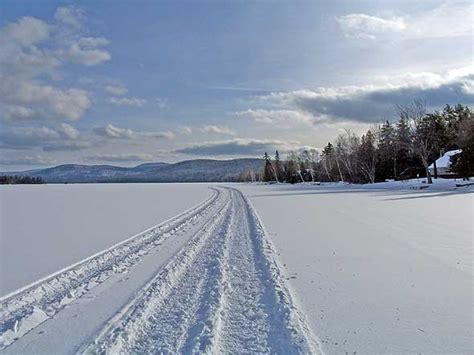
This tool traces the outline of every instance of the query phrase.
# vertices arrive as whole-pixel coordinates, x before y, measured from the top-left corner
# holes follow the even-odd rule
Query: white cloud
[[[183,134],[190,135],[193,133],[193,129],[191,127],[187,126],[183,126],[181,129],[181,131]]]
[[[111,124],[107,124],[106,126],[97,128],[93,131],[99,135],[107,138],[122,139],[137,139],[144,138],[167,139],[172,139],[176,136],[171,132],[168,131],[162,132],[135,131],[130,129],[117,127]]]
[[[71,62],[91,66],[107,61],[111,59],[110,53],[105,50],[98,48],[98,47],[106,45],[110,42],[102,37],[97,38],[89,37],[84,38],[80,38],[78,42],[71,44],[66,54],[68,58]]]
[[[124,97],[120,98],[113,97],[109,99],[109,102],[115,105],[121,106],[142,107],[147,103],[147,99],[133,98],[128,98]]]
[[[286,127],[294,125],[296,123],[300,123],[304,124],[309,125],[313,124],[319,120],[315,117],[311,113],[295,110],[274,109],[270,110],[266,109],[250,109],[242,111],[236,112],[236,116],[250,118],[260,123],[266,123]]]
[[[80,118],[91,105],[91,101],[87,92],[83,90],[73,88],[64,90],[48,85],[41,85],[33,81],[26,80],[17,82],[13,90],[9,87],[0,84],[0,92],[2,96],[0,100],[3,104],[3,110],[4,118],[11,121],[31,119],[63,119],[76,120]],[[4,84],[14,81],[12,78],[5,81]]]
[[[62,123],[59,130],[58,130],[62,135],[68,139],[74,140],[78,138],[79,136],[79,131],[74,127],[68,124],[64,123]]]
[[[110,42],[109,40],[103,37],[83,37],[79,39],[78,44],[83,47],[87,47],[90,48],[104,46],[109,44]]]
[[[108,94],[116,96],[121,96],[126,94],[128,90],[127,89],[127,88],[121,85],[106,85],[104,89]]]
[[[79,9],[72,7],[60,7],[55,14],[56,23],[51,24],[33,17],[24,17],[14,22],[9,23],[0,29],[0,118],[8,121],[49,119],[58,120],[76,120],[82,117],[92,104],[91,94],[84,90],[64,85],[60,80],[59,69],[69,62],[82,64],[88,66],[97,64],[110,59],[110,54],[101,47],[107,44],[108,40],[102,37],[81,37],[82,30],[78,29],[83,14]]]
[[[18,43],[23,46],[27,46],[32,45],[45,40],[49,37],[49,28],[48,24],[41,20],[31,17],[26,16],[21,18],[16,22],[10,24],[5,27],[3,31],[5,36],[10,38]]]
[[[395,17],[379,17],[366,14],[355,13],[342,16],[335,18],[342,30],[347,37],[351,37],[367,39],[375,39],[381,37],[392,36],[396,36],[400,38],[433,38],[440,37],[444,38],[460,36],[473,36],[472,18],[474,17],[474,4],[468,4],[460,2],[446,2],[427,11]]]
[[[345,34],[350,37],[370,38],[375,40],[375,36],[385,32],[398,32],[406,29],[406,25],[403,19],[398,18],[386,19],[381,18],[364,14],[350,14],[344,16],[338,17],[337,20]]]
[[[445,37],[468,36],[472,37],[473,31],[472,19],[474,18],[474,5],[471,1],[467,3],[446,1],[439,6],[434,8],[430,11],[427,11],[416,15],[408,16],[408,30],[412,36],[428,38],[433,37]]]
[[[84,12],[79,8],[72,6],[63,6],[57,8],[55,12],[54,17],[57,21],[63,24],[76,28],[80,28],[82,24],[84,17]]]
[[[235,131],[234,131],[229,128],[224,126],[210,125],[206,125],[199,130],[204,133],[210,133],[226,135],[234,135],[236,134]]]

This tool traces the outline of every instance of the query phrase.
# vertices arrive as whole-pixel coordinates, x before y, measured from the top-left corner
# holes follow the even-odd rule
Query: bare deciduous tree
[[[432,184],[432,178],[429,169],[429,162],[431,141],[434,139],[435,131],[434,127],[426,119],[426,104],[421,100],[414,100],[412,104],[401,106],[403,105],[397,105],[400,117],[407,120],[409,122],[412,136],[413,150],[420,158],[423,166],[426,172],[427,180],[429,184]]]

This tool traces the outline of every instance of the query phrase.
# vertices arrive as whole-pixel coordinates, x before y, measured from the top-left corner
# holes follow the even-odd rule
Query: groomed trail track
[[[284,282],[285,278],[272,245],[257,214],[241,192],[232,188],[220,186],[213,188],[212,196],[192,209],[99,253],[0,299],[0,353],[10,354],[135,353],[320,353],[319,346]]]

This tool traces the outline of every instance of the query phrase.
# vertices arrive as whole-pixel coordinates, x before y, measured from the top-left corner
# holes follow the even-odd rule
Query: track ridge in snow
[[[123,309],[110,319],[95,339],[81,348],[80,352],[85,354],[106,353],[310,353],[320,353],[319,345],[294,301],[285,283],[276,255],[257,214],[239,190],[228,188],[219,188],[225,202],[215,215],[211,216],[200,231],[149,281]]]
[[[159,247],[167,238],[187,228],[201,218],[211,218],[222,197],[219,189],[213,189],[213,193],[209,198],[192,208],[156,226],[150,228],[94,255],[0,298],[0,350],[4,349],[39,325],[59,312],[66,306],[109,278],[114,274],[126,272],[154,247]]]

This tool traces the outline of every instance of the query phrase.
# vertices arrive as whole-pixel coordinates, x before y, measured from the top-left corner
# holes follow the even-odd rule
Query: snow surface
[[[199,203],[212,193],[206,184],[63,184],[57,185],[0,185],[0,295],[3,295],[83,259],[148,228],[158,224]]]
[[[341,184],[328,186],[304,185],[269,185],[241,184],[237,186],[247,196],[260,216],[276,248],[289,278],[288,282],[307,317],[314,333],[321,340],[322,350],[330,354],[419,353],[449,353],[466,354],[474,352],[473,337],[473,278],[474,198],[472,186],[454,189],[455,182],[441,180],[427,190],[413,191],[409,189],[422,184],[415,182],[402,183],[396,182],[359,186]]]
[[[473,353],[473,284],[474,186],[457,186],[461,181],[439,180],[427,187],[420,179],[407,182],[390,182],[370,185],[314,184],[226,184],[238,190],[226,188],[220,184],[211,191],[207,185],[95,185],[7,186],[1,188],[2,259],[10,257],[9,267],[0,276],[26,278],[28,283],[81,259],[88,258],[0,299],[0,346],[5,354],[31,353],[164,352],[179,353],[183,352],[246,353],[252,352],[354,354],[377,353]],[[5,238],[4,231],[9,224],[22,239]],[[129,239],[123,239],[166,219],[163,223]],[[10,256],[3,252],[5,241],[9,246]]]
[[[448,151],[442,156],[436,160],[437,169],[438,168],[449,168],[451,165],[451,157],[461,153],[463,151],[460,149],[456,149],[458,150],[454,150]],[[428,167],[432,169],[434,168],[434,164],[432,164]]]
[[[197,206],[156,227],[13,294],[3,298],[0,310],[0,347],[5,354],[34,353],[202,353],[319,353],[319,345],[293,299],[286,284],[273,248],[258,217],[248,202],[238,190],[220,187],[214,189],[214,195]]]

